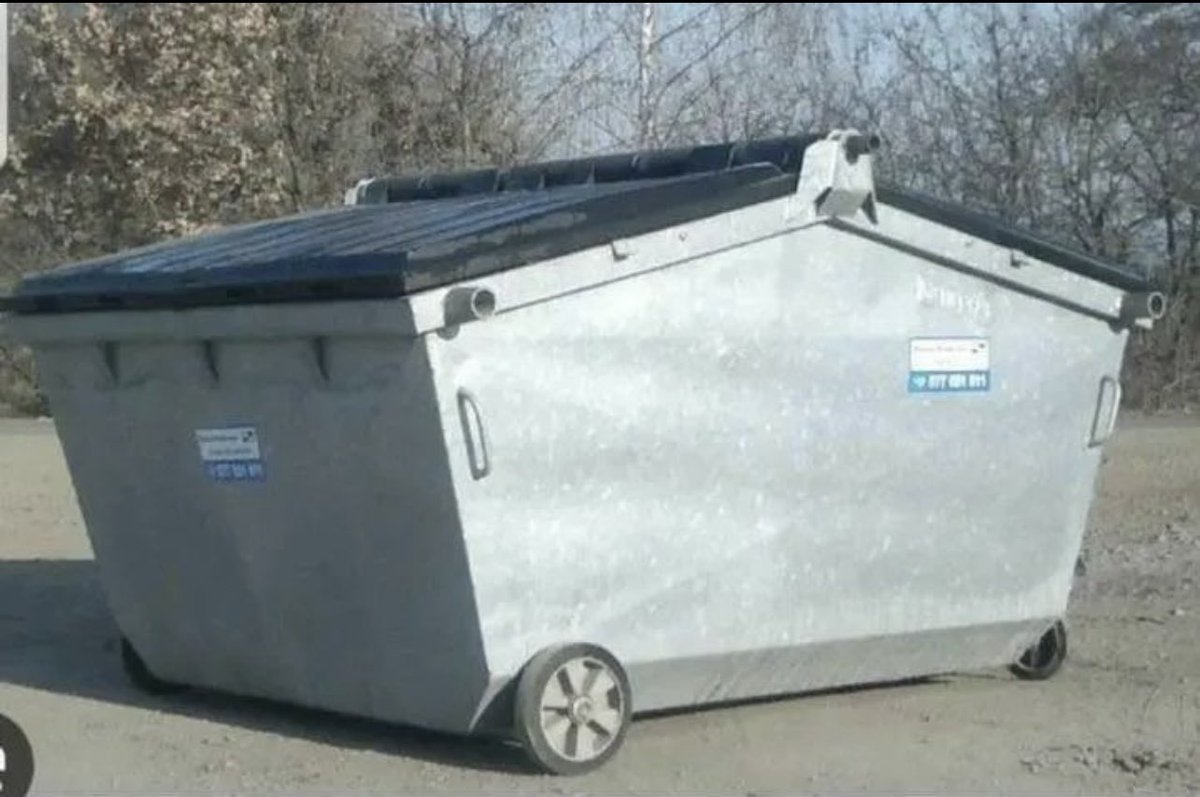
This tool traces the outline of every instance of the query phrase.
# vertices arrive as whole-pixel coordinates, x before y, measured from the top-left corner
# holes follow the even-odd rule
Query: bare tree
[[[1139,338],[1132,368],[1146,403],[1184,404],[1200,395],[1200,207],[1192,201],[1200,178],[1200,12],[1194,4],[1170,3],[1139,6],[1120,4],[1099,9],[1088,30],[1097,40],[1094,64],[1119,94],[1122,127],[1128,132],[1135,157],[1126,178],[1136,187],[1137,207],[1129,222],[1135,252],[1156,262],[1158,273],[1173,302],[1167,317],[1153,334]]]
[[[1180,404],[1200,398],[1200,102],[1200,15],[1195,4],[961,4],[883,5],[739,3],[624,3],[180,4],[31,4],[16,7],[13,29],[13,149],[0,177],[0,222],[7,274],[226,223],[331,203],[357,178],[375,173],[481,165],[630,147],[652,147],[858,126],[884,136],[881,177],[990,210],[1106,257],[1147,264],[1171,294],[1170,316],[1152,333],[1135,336],[1127,396],[1141,404]],[[21,355],[0,352],[0,385],[25,384],[30,376]]]
[[[595,123],[610,146],[654,147],[687,141],[704,125],[699,123],[713,65],[726,62],[735,48],[745,43],[736,36],[771,8],[773,4],[677,4],[643,3],[635,4],[592,4],[589,13],[606,34],[606,50],[601,57],[605,66],[605,77],[588,88],[597,95]]]

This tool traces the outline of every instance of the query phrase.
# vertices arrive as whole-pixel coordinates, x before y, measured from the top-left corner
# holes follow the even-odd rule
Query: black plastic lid
[[[380,179],[362,186],[361,204],[228,228],[217,232],[136,249],[29,276],[0,301],[0,308],[22,314],[395,297],[489,274],[758,203],[794,192],[806,148],[821,137],[798,136],[525,165],[508,169]],[[880,188],[878,200],[1129,291],[1146,285],[1135,270],[1100,261],[959,207],[890,187]]]

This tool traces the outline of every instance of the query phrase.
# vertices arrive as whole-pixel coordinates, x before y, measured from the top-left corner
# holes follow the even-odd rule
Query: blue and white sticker
[[[990,347],[988,338],[970,337],[911,338],[908,386],[909,393],[944,393],[987,392],[990,388]]]
[[[265,467],[262,459],[257,430],[252,426],[232,426],[227,427],[195,429],[195,438],[206,473],[211,479],[222,482],[235,481],[261,481],[265,479]]]

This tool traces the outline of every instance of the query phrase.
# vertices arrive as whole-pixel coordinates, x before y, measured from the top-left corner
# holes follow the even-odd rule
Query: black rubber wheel
[[[153,674],[128,639],[121,637],[121,658],[123,667],[131,682],[139,689],[149,694],[158,695],[174,694],[186,690],[187,686],[162,680]]]
[[[1067,634],[1063,621],[1056,621],[1035,644],[1025,651],[1019,659],[1010,666],[1010,671],[1019,678],[1026,680],[1045,680],[1056,674],[1061,667],[1067,655]]]
[[[551,647],[537,654],[523,669],[518,680],[515,703],[514,730],[532,763],[542,771],[559,775],[578,775],[597,769],[614,756],[622,744],[632,716],[630,685],[624,669],[613,655],[597,645],[578,643]]]

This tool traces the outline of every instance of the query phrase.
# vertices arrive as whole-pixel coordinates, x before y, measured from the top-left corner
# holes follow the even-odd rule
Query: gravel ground
[[[841,692],[642,719],[635,723],[621,755],[598,772],[572,780],[529,775],[519,755],[505,746],[460,740],[212,693],[150,699],[134,690],[124,679],[88,544],[51,423],[0,419],[0,707],[29,733],[37,756],[36,794],[288,793],[375,794],[407,792],[633,792],[710,793],[817,792],[1194,793],[1200,790],[1200,424],[1192,420],[1131,418],[1108,446],[1084,552],[1084,566],[1070,614],[1071,656],[1060,675],[1045,683],[1020,683],[1003,671],[976,673],[910,685]]]

